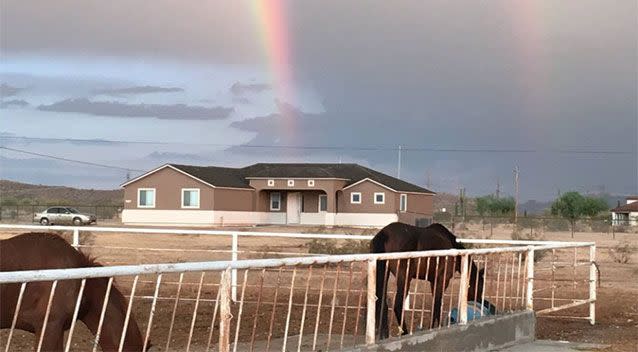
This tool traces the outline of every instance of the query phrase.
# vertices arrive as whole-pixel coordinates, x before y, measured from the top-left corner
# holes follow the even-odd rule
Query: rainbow
[[[271,76],[271,81],[274,85],[278,100],[284,103],[296,105],[295,87],[292,68],[290,42],[288,24],[287,1],[283,0],[253,0],[253,10],[258,23],[258,30],[263,37],[264,49],[266,55]],[[297,135],[297,117],[293,110],[288,108],[279,108],[283,120],[284,136],[286,140],[281,142],[294,143]]]

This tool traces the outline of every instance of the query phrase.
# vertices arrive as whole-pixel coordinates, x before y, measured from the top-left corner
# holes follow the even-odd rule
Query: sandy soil
[[[293,273],[290,268],[284,270],[252,271],[248,273],[238,341],[244,346],[254,339],[263,350],[270,334],[274,340],[271,347],[281,344],[290,304],[290,336],[299,335],[307,284],[309,289],[304,322],[304,349],[313,347],[307,336],[313,336],[318,311],[320,315],[317,347],[325,348],[329,339],[332,350],[340,345],[342,332],[345,345],[361,342],[365,315],[363,287],[366,279],[361,265],[346,266],[330,266],[324,280],[322,268],[315,268],[308,282],[308,269],[295,271],[294,289],[290,289]],[[615,240],[609,234],[593,233],[577,233],[574,240],[596,242],[601,283],[598,292],[595,327],[584,320],[573,320],[550,317],[538,317],[537,338],[610,344],[613,351],[635,351],[638,343],[638,255],[634,253],[629,264],[615,263],[609,253],[620,243],[626,240],[638,248],[638,234],[616,234]],[[213,260],[229,259],[230,239],[200,235],[147,235],[118,233],[110,234],[87,233],[81,236],[82,250],[105,265]],[[171,340],[171,350],[185,348],[190,330],[193,325],[192,350],[203,350],[207,345],[215,304],[219,273],[206,273],[194,325],[193,319],[200,275],[194,272],[184,277]],[[557,267],[552,279],[551,266],[552,254],[546,254],[537,265],[537,288],[562,285],[554,298],[586,298],[588,294],[588,267]],[[290,257],[294,253],[307,253],[308,240],[261,238],[240,238],[240,259],[276,257],[278,252]],[[152,343],[165,348],[177,289],[178,275],[164,275],[150,335]],[[134,315],[144,333],[147,327],[156,276],[142,277],[135,294]],[[73,338],[74,350],[85,350],[91,341],[91,335],[81,323]],[[489,237],[489,228],[486,232],[479,224],[455,231],[462,237]],[[423,282],[417,287],[411,289],[423,294],[413,300],[412,305],[418,308],[424,302],[432,302],[428,287]],[[324,232],[322,228],[294,228],[258,227],[251,231]],[[31,346],[34,336],[20,331],[13,340],[20,349]],[[406,314],[406,321],[416,329],[422,320],[429,321],[429,313],[416,311],[414,317]],[[570,232],[544,232],[541,237],[548,240],[572,240]],[[588,316],[587,308],[582,306],[553,314],[559,316]],[[574,249],[555,252],[555,262],[569,262],[574,260]],[[487,295],[494,303],[494,279],[499,273],[488,270]],[[130,294],[132,278],[120,278],[115,281],[126,296]],[[536,297],[547,299],[535,302],[536,307],[549,307],[550,289],[538,293]],[[511,239],[511,229],[496,227],[492,238]],[[506,310],[521,308],[523,304],[514,298],[501,301]],[[370,230],[336,228],[329,231],[337,233],[370,233]],[[576,251],[577,261],[586,261],[589,253],[583,249]],[[321,309],[317,310],[322,278],[324,282]],[[454,299],[453,295],[444,301],[445,315]],[[20,232],[0,232],[0,238],[10,237]],[[233,316],[239,317],[240,304],[233,305]],[[7,330],[0,332],[0,341],[6,341]],[[216,324],[211,341],[216,342],[218,330]],[[239,284],[243,282],[243,272],[238,272]],[[328,323],[330,315],[334,315],[332,328]],[[579,280],[575,287],[571,279],[575,277]],[[233,323],[231,329],[234,338],[236,327]],[[335,281],[337,268],[341,274]],[[568,302],[556,300],[556,304]]]

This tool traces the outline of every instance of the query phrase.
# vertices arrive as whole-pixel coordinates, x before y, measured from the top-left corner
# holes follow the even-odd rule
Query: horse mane
[[[465,249],[465,248],[461,243],[457,241],[457,237],[446,227],[443,225],[439,223],[433,223],[426,228],[433,230],[438,234],[441,235],[449,240],[453,245],[455,249]]]

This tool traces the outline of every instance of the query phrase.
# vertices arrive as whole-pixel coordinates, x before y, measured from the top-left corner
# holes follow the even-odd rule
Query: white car
[[[96,216],[91,214],[84,214],[73,208],[69,207],[51,207],[43,212],[34,214],[34,222],[38,222],[42,225],[52,225],[71,224],[76,226],[87,225],[94,223],[96,223]]]

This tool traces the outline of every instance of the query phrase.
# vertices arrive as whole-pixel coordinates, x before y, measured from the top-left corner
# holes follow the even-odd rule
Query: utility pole
[[[465,222],[466,211],[465,208],[465,188],[463,187],[462,186],[459,190],[459,196],[460,210],[463,221],[464,224]]]
[[[518,166],[517,165],[514,169],[514,176],[515,196],[515,201],[514,220],[515,225],[517,222],[518,211],[519,197],[519,176],[520,170]]]
[[[499,199],[500,195],[500,179],[501,178],[497,177],[496,186],[496,191],[495,195],[496,199]]]
[[[397,174],[397,178],[400,179],[401,177],[401,165],[402,151],[402,147],[400,144],[398,147],[398,161]]]
[[[427,182],[426,184],[428,189],[431,189],[431,175],[429,171],[427,173]]]

